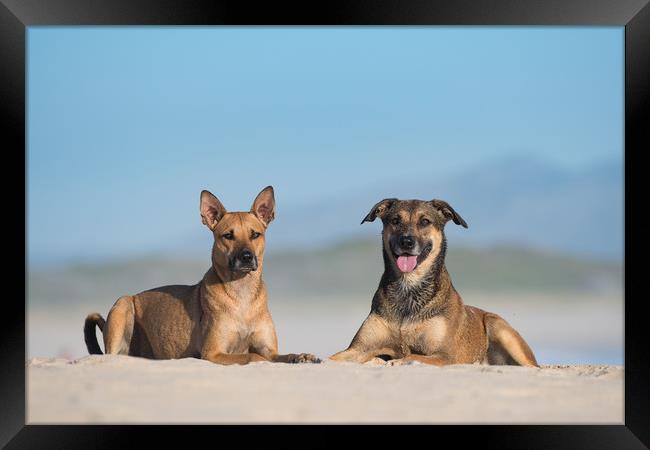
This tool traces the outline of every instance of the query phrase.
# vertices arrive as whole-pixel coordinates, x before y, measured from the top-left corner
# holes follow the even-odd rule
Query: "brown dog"
[[[219,200],[208,191],[202,191],[200,206],[202,221],[213,232],[212,265],[199,283],[191,286],[179,285],[160,287],[131,296],[124,296],[118,299],[110,311],[106,321],[97,313],[89,315],[85,320],[84,335],[89,354],[102,354],[95,333],[95,324],[103,331],[104,345],[107,354],[125,354],[156,359],[169,359],[196,357],[222,364],[244,364],[255,361],[292,362],[320,362],[315,356],[308,354],[278,355],[275,328],[267,306],[267,293],[262,277],[262,271],[266,228],[274,218],[275,204],[273,188],[269,185],[257,195],[250,212],[227,212]]]
[[[383,223],[383,244],[384,272],[372,302],[371,311],[347,349],[329,358],[338,361],[351,361],[363,363],[378,358],[389,360],[389,365],[397,365],[413,361],[437,365],[470,363],[507,364],[538,366],[533,353],[521,336],[502,317],[471,306],[466,306],[453,286],[445,265],[446,241],[443,228],[449,219],[466,228],[467,224],[448,203],[440,200],[424,201],[414,200],[402,201],[393,198],[383,200],[374,206],[361,223],[380,217]]]

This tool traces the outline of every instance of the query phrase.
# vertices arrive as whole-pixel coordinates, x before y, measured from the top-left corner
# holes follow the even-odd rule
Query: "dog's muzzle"
[[[231,271],[236,272],[249,272],[257,270],[258,266],[257,259],[255,255],[251,250],[247,249],[242,249],[233,257],[229,258],[229,267]]]
[[[418,240],[411,236],[406,235],[402,235],[391,241],[391,247],[398,269],[403,273],[408,273],[413,271],[428,255],[432,248],[432,244],[430,243],[421,244]]]

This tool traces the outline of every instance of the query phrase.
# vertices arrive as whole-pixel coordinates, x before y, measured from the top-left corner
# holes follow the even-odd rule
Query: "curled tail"
[[[89,314],[85,320],[84,329],[84,337],[85,341],[89,354],[103,354],[103,353],[98,343],[95,331],[95,326],[96,324],[103,333],[105,322],[104,318],[98,313]]]

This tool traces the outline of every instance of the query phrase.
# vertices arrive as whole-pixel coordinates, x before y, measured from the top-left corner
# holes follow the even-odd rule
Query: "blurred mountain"
[[[620,162],[607,163],[573,172],[565,171],[539,161],[521,160],[512,160],[504,163],[485,166],[436,186],[436,192],[444,193],[452,204],[456,204],[470,225],[468,233],[459,233],[459,242],[478,244],[492,242],[502,242],[521,244],[592,257],[623,260],[623,168]]]
[[[453,246],[448,249],[447,263],[454,285],[461,291],[567,293],[614,293],[618,295],[622,292],[622,268],[620,264],[581,259],[566,255],[516,247],[474,248]],[[199,281],[209,266],[209,258],[198,260],[173,258],[159,255],[134,259],[90,264],[80,264],[54,269],[30,271],[28,278],[28,304],[32,306],[66,304],[105,304],[108,308],[120,295],[136,293],[153,287],[171,284],[192,284]],[[379,236],[372,239],[352,239],[333,245],[306,251],[285,251],[267,255],[264,268],[264,279],[275,303],[287,298],[308,301],[324,297],[369,299],[376,288],[383,269]]]
[[[606,161],[578,170],[565,170],[542,160],[526,157],[513,157],[476,165],[457,174],[437,175],[437,168],[415,168],[413,178],[406,180],[393,179],[387,167],[385,182],[360,191],[320,198],[309,204],[283,207],[282,200],[278,199],[276,219],[268,231],[267,247],[271,252],[275,249],[305,249],[317,247],[350,237],[379,235],[381,227],[378,223],[359,225],[361,220],[376,202],[388,197],[429,199],[436,198],[448,201],[470,225],[467,231],[450,223],[446,231],[452,245],[484,246],[497,244],[523,246],[607,260],[623,261],[623,161]],[[168,246],[179,254],[198,256],[208,254],[212,237],[201,228],[195,234]],[[334,173],[332,183],[336,182]]]
[[[276,219],[267,232],[267,254],[291,250],[304,251],[335,244],[343,239],[368,238],[380,235],[382,225],[378,222],[360,225],[361,220],[375,203],[386,197],[430,199],[435,198],[447,200],[469,224],[468,230],[449,223],[446,230],[450,246],[488,247],[497,245],[522,247],[573,255],[577,257],[619,262],[623,261],[624,192],[622,161],[610,160],[579,169],[567,170],[541,160],[528,157],[512,157],[475,165],[457,173],[440,173],[439,168],[413,168],[414,175],[406,180],[392,178],[390,168],[386,170],[385,181],[356,191],[321,196],[306,204],[285,205],[278,197]],[[196,220],[194,230],[187,235],[164,242],[156,242],[152,249],[182,259],[207,258],[212,244],[212,234]],[[46,266],[30,259],[30,268]],[[52,260],[50,267],[66,262],[61,260]],[[336,174],[332,174],[332,186],[336,186]],[[88,257],[87,262],[99,259]]]

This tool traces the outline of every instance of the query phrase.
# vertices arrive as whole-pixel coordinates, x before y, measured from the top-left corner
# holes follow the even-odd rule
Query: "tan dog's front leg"
[[[261,362],[269,360],[260,355],[256,353],[238,354],[232,354],[220,353],[216,352],[218,353],[213,353],[202,356],[202,359],[205,359],[214,363],[225,365],[239,364],[242,365],[247,364],[253,362]]]
[[[313,354],[304,353],[296,354],[278,354],[277,349],[277,338],[273,324],[271,320],[267,318],[253,335],[250,350],[263,356],[270,361],[280,363],[319,363],[322,361]]]
[[[413,362],[418,362],[431,365],[442,366],[451,364],[448,358],[438,355],[433,355],[429,356],[423,355],[411,354],[399,359],[389,360],[387,365],[394,366],[407,364]]]
[[[201,358],[219,364],[227,365],[238,364],[247,364],[253,362],[269,361],[269,359],[255,352],[245,353],[228,353],[228,349],[237,348],[238,334],[235,329],[227,327],[224,323],[219,324],[212,321],[207,329],[201,351]]]

